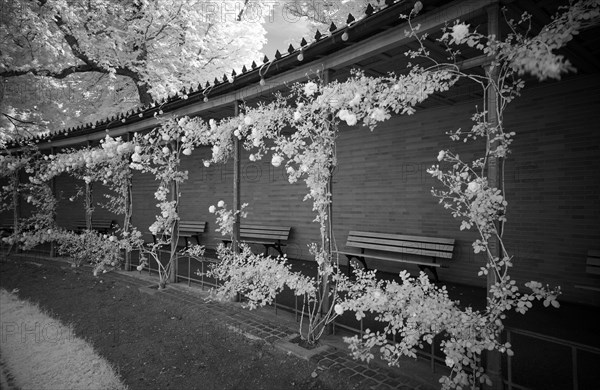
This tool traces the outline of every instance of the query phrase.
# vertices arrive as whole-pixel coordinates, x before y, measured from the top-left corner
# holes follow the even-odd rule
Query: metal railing
[[[600,348],[590,346],[572,341],[562,339],[526,330],[506,327],[505,331],[506,339],[512,345],[513,335],[518,335],[531,338],[551,344],[568,348],[570,352],[572,383],[572,390],[580,390],[580,370],[578,357],[581,352],[586,352],[596,356],[600,359]],[[513,357],[506,355],[507,373],[507,377],[505,380],[508,390],[517,389],[527,389],[513,381],[513,368],[512,363]]]
[[[566,347],[570,352],[571,365],[570,369],[572,377],[571,384],[573,390],[581,390],[579,357],[581,352],[586,352],[596,356],[600,359],[600,348],[595,347],[534,332],[510,327],[506,327],[503,335],[506,341],[513,344],[514,335],[530,338],[556,346]],[[197,284],[204,290],[205,286],[218,287],[218,281],[213,282],[204,278],[207,268],[206,263],[214,263],[215,260],[207,258],[195,258],[183,255],[188,258],[187,275],[176,274],[176,279],[186,280],[188,285]],[[503,353],[505,367],[504,384],[508,390],[530,390],[525,386],[515,382],[514,377],[513,357]],[[445,367],[445,360],[440,356],[436,356],[436,343],[434,342],[426,349],[417,350],[418,357],[428,360],[432,372],[436,372],[436,366]],[[300,316],[307,315],[299,307],[299,297],[294,294],[294,307],[278,302],[277,295],[272,305],[277,316],[280,309],[293,313],[297,323]],[[333,335],[337,329],[342,329],[351,333],[357,334],[362,337],[365,332],[363,319],[357,321],[357,327],[336,321],[332,323]],[[192,278],[192,260],[201,264],[199,278]],[[149,265],[148,272],[158,272]],[[390,342],[391,344],[396,342],[395,336]]]

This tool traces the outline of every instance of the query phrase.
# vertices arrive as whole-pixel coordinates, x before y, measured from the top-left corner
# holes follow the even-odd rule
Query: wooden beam
[[[486,373],[492,382],[491,386],[486,386],[486,389],[493,390],[502,390],[504,387],[502,372],[501,355],[498,350],[487,351],[486,358]],[[494,156],[490,156],[487,161],[487,173],[489,186],[492,188],[499,188],[502,192],[503,175],[500,158]],[[492,86],[487,96],[487,121],[491,127],[495,127],[499,125],[499,119],[497,114],[499,105],[497,93]],[[488,19],[488,33],[500,38],[499,19],[500,11],[498,5],[488,7],[487,13]],[[498,237],[493,236],[488,239],[488,245],[492,256],[499,258],[503,257]],[[498,277],[493,268],[487,275],[487,289],[488,299],[493,299],[492,287],[498,282]],[[498,67],[488,67],[486,71],[491,79],[496,83],[499,76]],[[492,134],[490,134],[487,139],[488,149],[494,149],[497,145],[499,141],[493,139]],[[502,225],[500,221],[496,225],[499,235],[502,236]]]
[[[563,50],[568,53],[572,53],[571,55],[567,55],[567,58],[572,57],[579,58],[581,61],[580,68],[584,68],[584,71],[591,73],[597,72],[600,68],[600,61],[595,56],[591,55],[587,49],[577,41],[577,36],[575,36]],[[532,15],[535,22],[539,23],[540,27],[543,27],[553,21],[550,15],[549,15],[536,4],[529,0],[522,0],[517,3],[520,7],[522,9]],[[571,62],[573,62],[574,58],[571,58]]]
[[[233,139],[233,212],[240,210],[241,204],[240,195],[241,197],[241,161],[241,151],[240,140],[234,135],[232,135]],[[236,213],[234,217],[232,247],[235,254],[239,253],[240,233],[240,214]],[[233,106],[234,108],[234,116],[239,116],[239,101],[235,101]]]

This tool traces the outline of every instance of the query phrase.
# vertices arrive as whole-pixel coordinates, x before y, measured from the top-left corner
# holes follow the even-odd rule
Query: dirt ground
[[[99,277],[92,276],[89,270],[70,267],[66,264],[45,261],[36,263],[17,258],[0,262],[0,287],[10,291],[18,288],[18,296],[38,303],[55,318],[73,326],[76,335],[88,340],[100,355],[104,356],[117,370],[125,384],[132,389],[346,389],[350,387],[346,379],[336,373],[322,372],[314,379],[312,375],[316,364],[287,355],[264,342],[250,340],[227,329],[193,308],[173,305],[171,301],[157,294],[151,296],[140,292],[136,287],[119,280],[112,280],[109,274]]]

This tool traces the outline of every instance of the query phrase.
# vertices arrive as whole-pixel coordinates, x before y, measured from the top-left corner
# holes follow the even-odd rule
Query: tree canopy
[[[220,3],[207,0],[0,0],[2,22],[0,26],[0,137],[7,138],[10,134],[59,129],[89,123],[180,92],[184,89],[209,81],[262,57],[261,49],[266,42],[264,23],[276,9],[283,14],[275,16],[294,22],[300,19],[311,22],[313,30],[326,28],[331,22],[343,26],[349,13],[363,15],[368,3],[363,0],[310,2],[295,0],[286,2],[283,8],[277,8],[280,4],[263,0],[228,0]]]
[[[245,13],[251,4],[247,1],[218,3],[199,0],[2,0],[2,24],[0,28],[0,75],[3,79],[2,94],[3,132],[30,125],[61,127],[87,122],[142,104],[177,93],[182,89],[223,75],[224,70],[228,71],[257,58],[265,41],[264,15],[254,13],[248,18]]]

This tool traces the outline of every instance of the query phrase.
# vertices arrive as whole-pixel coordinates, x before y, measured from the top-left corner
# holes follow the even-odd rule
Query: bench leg
[[[418,265],[419,269],[423,272],[427,269],[431,272],[434,278],[434,282],[439,282],[439,280],[436,267],[432,267],[425,265]]]
[[[265,248],[264,255],[265,257],[269,256],[269,248],[273,248],[274,249],[278,252],[281,257],[283,257],[283,252],[281,246],[281,245],[277,244],[263,244]]]
[[[352,255],[346,255],[346,256],[348,260],[348,276],[351,277],[353,276],[353,269],[359,269],[366,270],[368,269],[364,257]],[[353,259],[357,259],[355,261],[351,260]]]

